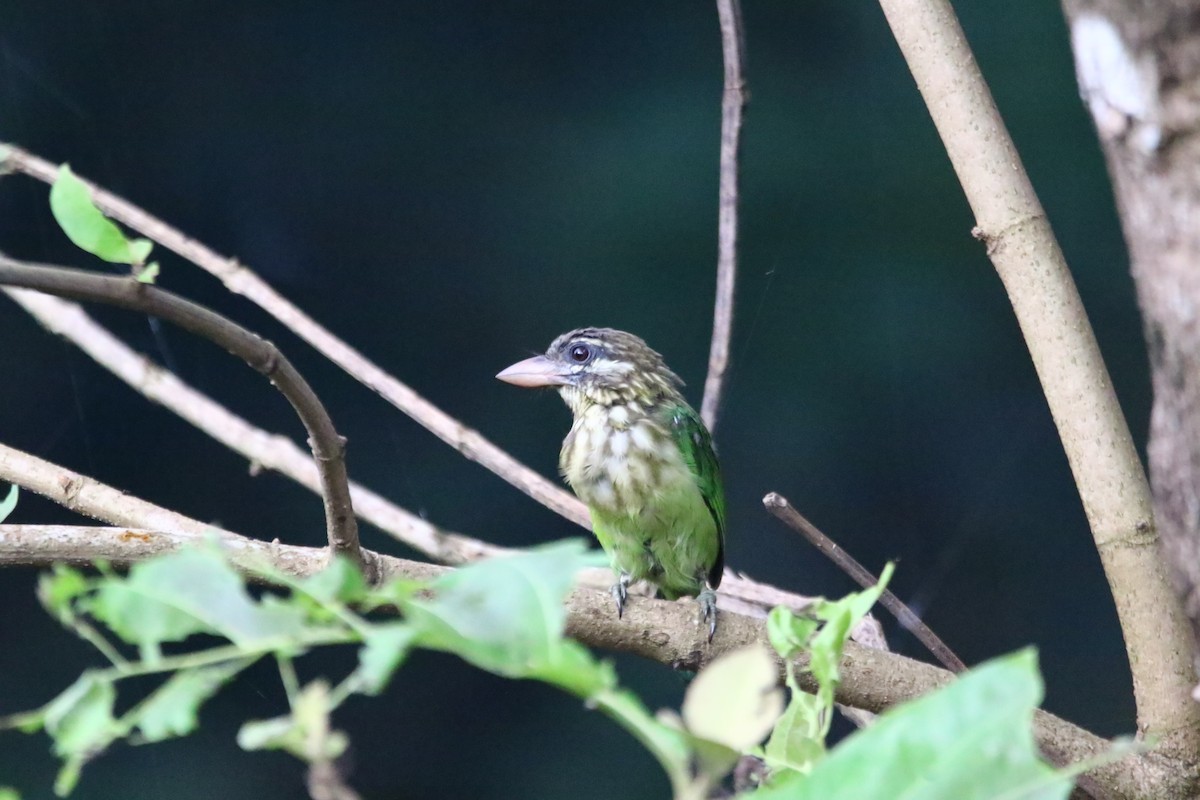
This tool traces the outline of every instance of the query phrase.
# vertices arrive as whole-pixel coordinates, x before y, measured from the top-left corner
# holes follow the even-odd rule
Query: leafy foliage
[[[784,607],[775,607],[768,616],[768,635],[772,645],[786,666],[786,685],[791,691],[791,698],[787,708],[767,743],[763,755],[766,765],[778,774],[789,771],[807,773],[825,751],[825,743],[833,717],[835,689],[840,677],[838,670],[845,643],[852,629],[869,611],[885,588],[893,572],[893,565],[889,563],[884,569],[876,586],[835,601],[817,599],[801,617]],[[817,683],[817,692],[810,694],[799,688],[794,657],[803,652],[809,655],[807,668]]]
[[[1040,759],[1032,735],[1032,716],[1043,693],[1034,651],[1028,649],[985,663],[943,689],[886,712],[872,726],[846,739],[806,775],[796,772],[785,775],[776,784],[755,794],[756,800],[851,800],[891,800],[898,797],[944,800],[1058,800],[1068,797],[1074,784],[1068,776],[1056,771]]]
[[[348,736],[332,727],[330,715],[349,695],[380,693],[414,647],[451,652],[479,667],[511,678],[534,678],[560,687],[608,713],[654,751],[682,795],[689,791],[696,798],[718,775],[695,779],[690,768],[695,738],[654,717],[634,696],[619,688],[613,669],[564,635],[564,599],[579,569],[597,562],[580,541],[568,541],[460,568],[425,586],[401,580],[370,589],[350,562],[337,560],[319,574],[300,580],[264,566],[258,575],[291,591],[253,596],[216,545],[181,551],[135,565],[125,577],[103,570],[95,577],[61,565],[40,580],[39,596],[44,606],[70,629],[97,647],[111,665],[89,671],[42,708],[0,721],[2,726],[48,733],[63,764],[54,788],[62,796],[74,789],[84,764],[121,739],[144,744],[193,732],[200,706],[247,666],[268,655],[277,661],[291,707],[286,715],[244,723],[237,739],[244,749],[281,749],[309,762],[334,759],[347,747]],[[315,645],[357,645],[358,665],[336,685],[322,679],[298,687],[291,661]],[[119,682],[132,676],[167,675],[161,684],[120,716],[116,714]],[[200,633],[225,641],[207,648],[164,656],[163,645],[186,641]],[[397,605],[404,618],[373,619],[364,610]],[[100,623],[125,646],[114,644],[92,624]],[[136,661],[121,655],[130,645],[139,653]]]
[[[986,665],[939,692],[893,710],[827,754],[825,749],[842,651],[850,631],[879,595],[892,571],[889,564],[878,586],[837,601],[819,600],[801,616],[776,608],[767,624],[771,643],[785,661],[790,699],[785,708],[776,659],[758,645],[725,654],[704,669],[687,690],[681,714],[649,712],[639,699],[619,686],[613,667],[564,635],[564,600],[579,569],[596,562],[579,541],[567,541],[463,567],[425,585],[401,580],[370,588],[350,562],[338,559],[318,574],[301,580],[264,566],[256,575],[289,591],[252,594],[215,543],[137,564],[123,577],[102,567],[94,577],[60,565],[41,579],[38,596],[48,611],[105,655],[110,665],[86,671],[72,685],[39,709],[0,720],[0,726],[49,734],[62,764],[54,789],[62,796],[73,790],[86,763],[121,739],[136,744],[162,741],[194,732],[200,707],[243,669],[266,656],[275,659],[289,703],[285,714],[242,724],[237,741],[245,750],[280,749],[314,765],[342,755],[350,739],[332,725],[332,714],[350,695],[378,695],[415,647],[449,652],[500,676],[545,681],[579,697],[623,726],[657,758],[671,781],[675,800],[706,799],[744,754],[755,753],[770,767],[767,780],[753,797],[888,800],[900,796],[933,800],[1052,800],[1069,794],[1071,780],[1040,761],[1029,730],[1032,713],[1042,694],[1034,656],[1029,650]],[[358,664],[336,684],[322,677],[300,687],[292,661],[321,644],[357,646]],[[118,689],[126,678],[157,675],[164,679],[136,703],[118,702]],[[217,638],[215,645],[164,655],[162,646],[191,640],[195,633]],[[808,695],[800,689],[795,660],[802,653],[818,691]],[[402,619],[370,613],[384,606],[401,611]]]

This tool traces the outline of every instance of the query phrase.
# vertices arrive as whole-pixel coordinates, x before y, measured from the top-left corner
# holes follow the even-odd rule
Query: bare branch
[[[361,800],[360,795],[347,785],[334,762],[326,758],[322,758],[312,762],[308,771],[306,784],[309,795],[312,800]]]
[[[159,403],[250,461],[252,471],[262,468],[272,469],[319,494],[319,484],[313,461],[287,438],[257,428],[146,358],[134,352],[95,321],[77,304],[29,290],[3,289],[52,333],[64,336],[130,386],[154,402]],[[400,541],[442,563],[459,564],[509,552],[504,548],[459,533],[446,532],[351,480],[350,489],[355,511],[359,516]],[[801,612],[813,599],[730,573],[725,579],[720,592],[720,608],[761,618],[765,609],[780,604]],[[868,617],[851,633],[855,641],[886,649],[886,643],[873,620]],[[613,581],[610,571],[598,569],[587,572],[582,580],[589,586],[606,587]],[[108,516],[105,508],[91,508],[87,513],[94,517],[119,524],[138,524],[125,517]],[[9,472],[7,476],[17,483],[20,472]],[[68,480],[91,481],[84,476],[71,476]],[[69,474],[64,468],[48,465],[50,469]]]
[[[786,498],[772,491],[763,498],[764,505],[770,513],[801,534],[817,549],[829,558],[865,589],[878,584],[878,579],[867,570],[855,559],[792,507]],[[956,673],[965,672],[966,666],[948,646],[905,604],[887,588],[880,596],[880,603],[892,613],[900,624],[915,635],[938,660],[949,670]]]
[[[744,73],[744,41],[740,0],[717,0],[724,66],[724,81],[720,154],[718,238],[718,263],[712,341],[700,415],[710,431],[715,431],[725,375],[728,369],[736,277],[738,222],[738,158],[743,111],[746,100]]]
[[[406,385],[390,375],[334,335],[278,293],[254,273],[236,260],[224,257],[134,205],[84,179],[96,205],[106,214],[220,279],[230,291],[246,297],[275,318],[356,379],[469,459],[485,467],[543,505],[571,521],[590,530],[590,519],[584,505],[573,496],[527,467],[478,433],[446,414]],[[0,148],[0,171],[7,169],[23,173],[49,184],[54,183],[58,167],[11,144]]]
[[[159,403],[250,461],[251,469],[270,468],[319,494],[319,480],[312,460],[288,439],[254,426],[131,349],[98,324],[77,304],[29,290],[3,289],[52,333],[64,336],[131,387],[154,402]],[[444,531],[359,484],[349,482],[353,505],[357,515],[400,541],[442,563],[458,564],[507,552],[504,548],[461,534]],[[785,591],[729,571],[722,584],[719,596],[721,609],[762,617],[765,609],[781,604],[800,612],[813,598]],[[853,632],[854,641],[886,649],[886,643],[872,620],[865,620]],[[613,578],[607,570],[593,570],[584,578],[588,585],[609,586]],[[125,519],[106,516],[101,510],[90,515],[118,524],[136,524]]]
[[[259,429],[123,343],[73,302],[29,290],[2,289],[49,331],[64,337],[147,399],[162,405],[250,462],[252,475],[260,469],[274,470],[319,495],[320,479],[313,458],[286,437]],[[360,484],[350,481],[350,493],[355,513],[363,520],[441,563],[456,564],[503,553],[506,549],[459,534],[445,531],[398,506]]]
[[[977,220],[976,236],[984,243],[1012,303],[1064,447],[1114,599],[1126,645],[1141,732],[1162,737],[1163,748],[1194,756],[1200,749],[1200,706],[1192,701],[1191,635],[1178,597],[1173,593],[1160,553],[1147,482],[1091,328],[1062,253],[948,0],[879,0],[945,146]]]
[[[173,533],[201,536],[218,529],[210,525],[127,494],[91,478],[0,443],[0,481],[11,483],[40,495],[76,513],[117,525],[148,528]]]
[[[607,592],[579,587],[568,596],[567,634],[587,645],[617,651],[630,652],[677,669],[696,670],[724,653],[757,641],[769,649],[763,620],[726,612],[712,644],[705,643],[706,633],[697,623],[692,604],[641,598],[628,605],[623,619],[615,615]],[[0,525],[0,566],[42,566],[61,561],[84,565],[101,558],[119,568],[204,540],[205,534],[132,529],[71,526]],[[935,689],[953,679],[949,672],[905,657],[848,643],[840,670],[841,681],[835,693],[839,703],[877,712]],[[1098,769],[1091,774],[1118,798],[1172,800],[1192,797],[1192,777],[1170,762],[1145,753]],[[327,562],[327,550],[264,542],[222,532],[217,539],[238,568],[249,569],[266,563],[298,578],[319,572]],[[1072,762],[1104,752],[1107,742],[1043,711],[1034,720],[1038,741]],[[364,556],[384,579],[399,577],[428,581],[445,573],[448,568],[405,560],[364,550]],[[809,677],[801,678],[804,689],[816,689]]]
[[[215,312],[156,287],[141,283],[130,277],[105,276],[56,266],[24,263],[0,254],[0,283],[78,299],[100,302],[157,316],[180,326],[221,346],[267,377],[292,405],[308,432],[310,445],[320,480],[331,552],[346,555],[360,564],[357,524],[351,503],[343,455],[344,441],[338,434],[319,399],[299,373],[274,345]]]
[[[485,467],[551,510],[586,529],[592,528],[585,504],[524,465],[473,430],[445,413],[322,327],[235,259],[225,258],[125,200],[80,177],[91,193],[94,203],[108,215],[219,278],[233,292],[249,298],[340,367],[468,458]],[[363,517],[431,557],[451,563],[481,555],[494,546],[456,534],[442,533],[378,497],[373,517]],[[800,610],[812,599],[763,584],[727,569],[719,594],[734,601],[721,607],[734,606],[745,614],[751,610],[747,603],[764,608],[782,604]],[[14,145],[0,145],[0,172],[8,168],[52,185],[58,167]],[[246,455],[254,463],[275,468],[265,448]],[[162,394],[155,399],[189,419],[176,405],[168,401],[170,383],[164,377]],[[257,435],[243,440],[248,443],[265,441],[271,436],[259,430]],[[355,495],[353,503],[372,505],[368,495]],[[279,466],[280,470],[294,479],[301,479]],[[150,376],[166,376],[161,369]]]

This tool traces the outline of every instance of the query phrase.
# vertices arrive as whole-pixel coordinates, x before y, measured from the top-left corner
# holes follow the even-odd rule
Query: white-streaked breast
[[[630,427],[630,434],[634,447],[644,452],[650,453],[651,452],[657,453],[655,438],[652,433],[649,423],[644,422],[640,422]]]
[[[631,407],[605,408],[593,405],[581,415],[564,445],[563,462],[564,475],[582,500],[592,506],[636,516],[645,513],[653,513],[658,500],[665,495],[673,494],[682,483],[695,487],[694,478],[669,436],[652,420],[634,413]]]

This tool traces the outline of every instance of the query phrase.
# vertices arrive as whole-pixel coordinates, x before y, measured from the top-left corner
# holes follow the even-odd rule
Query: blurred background
[[[0,11],[0,137],[73,168],[255,270],[317,319],[447,411],[551,478],[570,415],[554,393],[520,391],[491,376],[574,326],[607,325],[635,331],[666,356],[698,406],[708,351],[715,267],[721,48],[714,4],[659,2],[170,2],[7,0]],[[1003,288],[970,230],[974,220],[879,9],[869,2],[745,0],[750,101],[744,128],[741,251],[732,369],[717,435],[729,492],[728,564],[756,578],[804,593],[843,595],[853,584],[761,509],[761,495],[777,490],[871,569],[898,558],[894,587],[969,664],[1033,643],[1040,649],[1049,709],[1107,736],[1134,731],[1133,703],[1120,632],[1068,467]],[[650,756],[608,720],[549,688],[491,678],[444,656],[418,655],[379,701],[351,701],[335,719],[353,738],[350,781],[367,798],[662,798],[668,786]],[[262,538],[313,545],[324,541],[319,500],[274,474],[250,477],[243,461],[130,390],[0,296],[0,439],[187,514]],[[1005,6],[961,3],[962,22],[1074,272],[1135,438],[1144,444],[1150,397],[1140,325],[1103,163],[1076,88],[1064,24],[1056,4],[1019,0]],[[180,259],[162,253],[161,285],[219,309],[280,344],[319,392],[348,441],[351,476],[441,526],[507,545],[528,545],[583,533],[455,452],[322,359],[265,315]],[[285,700],[272,670],[255,671],[208,706],[200,733],[178,743],[115,750],[87,768],[75,798],[303,798],[303,767],[285,755],[240,753],[234,741],[238,720],[281,714]],[[36,604],[32,571],[0,572],[0,715],[42,704],[99,657],[49,619]],[[303,439],[288,406],[258,375],[212,346],[139,316],[96,308],[95,314],[135,346],[260,425]],[[16,257],[107,269],[71,247],[49,216],[46,186],[13,175],[0,181],[0,248]],[[46,738],[0,733],[0,780],[33,798],[48,797],[55,767]],[[656,665],[615,656],[622,679],[655,706],[678,706],[686,680]],[[73,521],[68,513],[25,493],[12,522]],[[404,556],[414,553],[367,527],[366,546]],[[916,643],[885,618],[895,648],[924,659]],[[307,675],[349,666],[338,654],[314,662]]]

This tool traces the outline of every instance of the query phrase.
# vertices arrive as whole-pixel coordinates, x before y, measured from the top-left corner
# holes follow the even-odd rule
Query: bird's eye
[[[569,349],[568,354],[571,359],[575,362],[581,364],[585,363],[590,360],[592,356],[592,352],[591,348],[583,344],[576,344]]]

